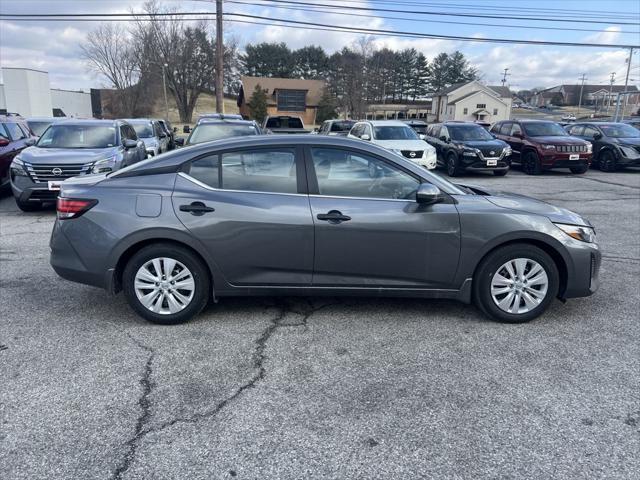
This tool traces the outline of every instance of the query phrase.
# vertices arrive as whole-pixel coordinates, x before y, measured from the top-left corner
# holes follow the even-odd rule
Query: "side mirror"
[[[598,140],[602,138],[602,134],[598,132],[593,135],[593,139],[596,140]]]
[[[189,125],[184,125],[183,128],[183,133],[190,133],[191,129],[190,129]]]
[[[443,135],[439,137],[440,140],[446,143],[448,143],[448,141],[449,141],[447,136]]]
[[[184,146],[185,140],[184,138],[176,138],[175,140],[175,144],[179,146]]]
[[[137,141],[130,139],[125,139],[123,143],[123,145],[125,149],[129,149],[136,148],[138,145]]]
[[[160,139],[163,139],[167,137],[167,134],[165,133],[160,133],[159,136]]]
[[[370,141],[371,139],[370,135],[365,133],[360,136],[361,139],[366,141]]]
[[[425,140],[426,138],[427,137],[423,134],[419,134],[420,141],[421,140]]]
[[[36,141],[34,138],[29,138],[25,140],[25,145],[27,146],[31,146],[35,145]]]
[[[428,205],[438,203],[442,201],[443,199],[442,193],[438,187],[432,184],[428,183],[421,183],[416,193],[416,201],[421,204]]]

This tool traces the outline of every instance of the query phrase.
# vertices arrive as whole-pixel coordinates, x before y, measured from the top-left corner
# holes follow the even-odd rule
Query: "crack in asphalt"
[[[179,417],[151,428],[145,428],[151,416],[151,403],[149,399],[154,387],[151,377],[153,373],[152,364],[155,357],[155,351],[142,343],[127,332],[124,333],[140,348],[149,352],[142,378],[138,381],[142,388],[142,392],[137,402],[141,411],[136,423],[134,436],[126,442],[127,451],[120,464],[111,477],[112,480],[120,480],[129,469],[135,459],[137,451],[144,437],[152,433],[157,433],[178,423],[195,423],[203,419],[215,417],[221,410],[238,398],[247,390],[252,388],[266,377],[266,369],[264,364],[266,359],[265,349],[268,341],[276,330],[281,327],[293,327],[302,326],[307,329],[309,318],[319,311],[337,303],[324,304],[316,307],[307,299],[310,308],[299,311],[293,310],[283,303],[279,308],[278,314],[270,320],[268,325],[254,342],[255,346],[252,356],[252,362],[255,372],[250,379],[239,387],[229,396],[220,401],[212,408],[203,412],[195,413],[187,417]],[[281,323],[289,312],[303,316],[302,320],[294,324],[285,324]],[[278,305],[269,305],[269,309]]]
[[[612,182],[604,180],[588,177],[576,176],[578,177],[566,177],[569,178],[575,178],[581,180],[586,180],[606,184],[617,186],[625,188],[629,188],[637,190],[640,190],[640,186],[635,186],[614,182]]]
[[[112,480],[120,480],[122,476],[130,467],[135,457],[137,449],[139,445],[139,441],[144,435],[146,424],[150,417],[151,413],[151,405],[149,399],[151,393],[154,385],[151,380],[153,370],[152,366],[155,355],[155,351],[151,348],[145,345],[127,332],[124,333],[141,349],[149,353],[142,377],[138,382],[142,388],[142,393],[137,401],[141,411],[136,421],[134,436],[126,442],[127,451],[119,466],[114,472],[112,476]]]

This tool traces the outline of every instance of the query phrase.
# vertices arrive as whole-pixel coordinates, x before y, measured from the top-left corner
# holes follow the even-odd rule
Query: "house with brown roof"
[[[292,79],[286,78],[241,76],[241,89],[238,95],[237,104],[243,116],[250,117],[250,112],[247,104],[250,100],[251,96],[258,85],[267,93],[267,113],[271,116],[284,115],[297,116],[301,118],[306,126],[315,124],[318,104],[326,84],[321,80]]]

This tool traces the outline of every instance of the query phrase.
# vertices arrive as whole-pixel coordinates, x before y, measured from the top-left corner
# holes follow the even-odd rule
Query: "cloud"
[[[585,37],[584,41],[587,43],[612,44],[616,42],[620,39],[621,35],[621,28],[618,26],[609,26],[602,31]]]

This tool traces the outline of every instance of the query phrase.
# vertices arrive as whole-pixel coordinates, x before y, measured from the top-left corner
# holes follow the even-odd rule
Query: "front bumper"
[[[437,165],[437,156],[435,152],[425,152],[422,158],[414,159],[408,158],[412,161],[430,170],[435,169]]]
[[[486,171],[501,171],[508,170],[511,165],[511,156],[495,158],[484,158],[482,159],[477,156],[474,157],[470,156],[459,155],[459,165],[465,169],[471,171],[479,171],[477,172]],[[496,160],[496,165],[492,166],[488,166],[488,160]]]
[[[567,267],[567,282],[565,292],[560,296],[563,298],[572,298],[589,296],[596,292],[600,285],[599,273],[602,259],[602,255],[599,247],[597,243],[591,244],[572,240],[565,245],[570,258]]]
[[[33,182],[29,177],[17,176],[11,179],[11,188],[15,199],[21,203],[28,203],[39,204],[52,203],[56,202],[59,191],[55,190],[49,190],[48,184],[43,182],[37,183]]]
[[[545,153],[545,155],[541,157],[541,165],[543,169],[563,168],[567,168],[585,166],[590,166],[592,159],[592,153],[560,153],[554,152],[552,153]],[[579,155],[579,158],[574,160],[570,160],[570,155],[575,155]]]

